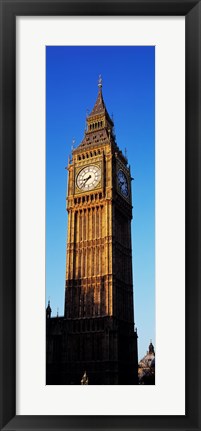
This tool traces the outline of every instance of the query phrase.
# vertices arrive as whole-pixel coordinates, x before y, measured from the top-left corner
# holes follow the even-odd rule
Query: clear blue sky
[[[59,316],[63,315],[64,307],[65,272],[67,227],[66,196],[67,173],[65,169],[70,152],[73,138],[75,138],[75,146],[79,145],[84,135],[87,108],[91,110],[96,100],[98,89],[98,77],[101,73],[103,80],[103,95],[109,114],[113,114],[117,144],[124,153],[125,146],[134,181],[132,183],[133,219],[132,224],[133,268],[135,323],[138,329],[138,338],[139,360],[143,357],[147,350],[151,338],[155,345],[155,51],[154,47],[112,47],[108,46],[98,47],[48,47],[46,49],[46,304],[50,297],[53,317],[59,311]]]

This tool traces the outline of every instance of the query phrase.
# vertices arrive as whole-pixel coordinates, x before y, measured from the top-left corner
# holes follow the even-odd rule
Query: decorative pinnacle
[[[98,83],[98,87],[101,88],[102,88],[102,77],[103,76],[99,75]]]
[[[73,152],[75,146],[75,142],[76,142],[74,137],[73,136],[72,142],[71,151]]]

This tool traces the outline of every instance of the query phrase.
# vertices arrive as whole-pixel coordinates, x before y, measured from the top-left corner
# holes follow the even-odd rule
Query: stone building
[[[98,95],[94,106],[87,118],[87,127],[82,142],[72,153],[72,157],[68,165],[68,187],[67,198],[68,226],[66,268],[65,303],[64,317],[51,318],[51,309],[49,303],[47,309],[47,384],[81,384],[82,377],[86,373],[89,384],[138,384],[138,374],[137,334],[134,328],[132,265],[131,232],[132,209],[131,194],[131,174],[127,159],[117,145],[114,133],[114,124],[106,109],[102,93],[102,80],[100,77],[98,87]]]
[[[138,370],[139,384],[151,385],[155,384],[155,352],[154,347],[151,341],[150,340],[149,348],[145,356],[141,359],[139,363]]]

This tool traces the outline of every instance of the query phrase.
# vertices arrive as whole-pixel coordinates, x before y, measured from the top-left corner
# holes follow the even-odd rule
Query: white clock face
[[[129,194],[128,189],[128,182],[126,176],[122,170],[120,169],[118,172],[117,176],[118,180],[118,184],[121,194],[127,198]]]
[[[97,166],[93,165],[89,165],[89,166],[84,167],[78,174],[76,179],[77,187],[81,190],[85,191],[92,190],[97,186],[100,181],[101,177],[101,169]]]

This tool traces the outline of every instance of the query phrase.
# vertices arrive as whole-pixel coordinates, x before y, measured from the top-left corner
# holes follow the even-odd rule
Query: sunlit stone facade
[[[138,375],[137,334],[134,328],[132,265],[131,230],[132,209],[131,194],[131,174],[127,159],[122,153],[117,145],[114,133],[114,124],[106,109],[102,93],[102,80],[99,79],[97,99],[93,109],[87,118],[87,125],[83,139],[79,146],[74,150],[68,164],[68,183],[67,200],[68,224],[66,266],[65,311],[63,318],[47,318],[47,383],[57,384],[80,384],[83,375],[86,371],[89,384],[138,384]]]

